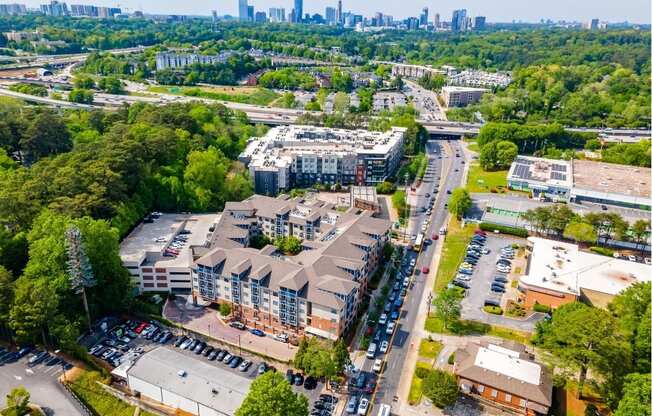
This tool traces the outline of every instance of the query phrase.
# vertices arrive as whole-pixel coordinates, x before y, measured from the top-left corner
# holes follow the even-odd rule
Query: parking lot
[[[43,361],[37,364],[30,365],[29,361],[34,355],[30,353],[16,360],[12,359],[7,361],[7,353],[3,350],[0,354],[0,396],[5,397],[13,387],[24,386],[30,393],[30,401],[42,406],[47,415],[75,416],[84,414],[78,407],[77,403],[68,395],[57,380],[62,375],[64,367],[69,370],[70,364],[60,362],[52,359]]]
[[[218,366],[222,369],[253,379],[267,371],[278,371],[288,375],[285,367],[275,367],[271,364],[263,361],[258,357],[240,348],[228,346],[211,341],[205,337],[193,335],[176,334],[161,324],[153,321],[145,322],[134,320],[125,321],[121,320],[107,319],[101,336],[94,339],[87,347],[92,355],[104,361],[111,367],[116,367],[128,361],[135,361],[142,355],[155,348],[163,346],[173,349],[195,359],[202,360],[212,365]],[[324,382],[304,375],[292,370],[291,382],[295,391],[306,395],[312,405],[319,400],[320,395],[324,389]],[[264,338],[255,335],[246,329],[228,328],[243,335],[247,334],[262,340]],[[282,343],[265,336],[265,339],[283,345]],[[328,416],[327,411],[323,409],[319,416]]]
[[[503,235],[499,236],[488,234],[483,247],[488,250],[488,254],[483,254],[477,259],[477,263],[473,268],[472,274],[468,275],[469,279],[465,281],[468,286],[465,296],[461,303],[461,317],[465,319],[503,326],[520,330],[529,331],[533,330],[536,322],[542,318],[539,314],[535,314],[525,319],[516,319],[503,316],[490,314],[484,311],[482,307],[491,302],[495,302],[505,310],[506,299],[515,299],[514,293],[517,289],[512,287],[512,282],[516,277],[513,267],[509,268],[511,272],[501,272],[497,270],[496,262],[501,255],[501,249],[516,244],[524,244],[523,239]],[[497,287],[495,282],[497,278],[501,280],[504,292],[499,289],[492,291],[492,286]]]

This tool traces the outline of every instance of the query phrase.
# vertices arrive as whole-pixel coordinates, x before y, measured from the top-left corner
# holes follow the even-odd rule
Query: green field
[[[227,86],[205,87],[188,87],[166,86],[150,86],[147,91],[153,92],[196,97],[235,102],[247,104],[260,105],[267,105],[278,98],[280,95],[269,89],[254,87]]]
[[[414,405],[418,404],[421,400],[422,394],[422,379],[416,376],[416,370],[413,374],[408,397],[408,402],[410,405]],[[417,361],[416,366],[424,368],[430,370],[431,366],[428,364],[423,362]]]
[[[452,280],[456,273],[458,267],[464,257],[466,248],[473,234],[475,227],[470,225],[462,228],[460,221],[453,217],[448,224],[448,230],[443,247],[435,282],[435,292],[440,292]]]
[[[419,356],[430,359],[436,359],[443,346],[442,342],[427,340],[429,339],[422,339],[419,348]]]
[[[507,190],[507,178],[508,170],[504,170],[487,172],[482,169],[479,164],[475,163],[470,166],[466,189],[471,193],[486,193],[491,192],[492,188],[495,191],[502,192]]]

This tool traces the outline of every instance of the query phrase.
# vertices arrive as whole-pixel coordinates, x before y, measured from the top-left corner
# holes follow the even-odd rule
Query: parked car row
[[[491,291],[495,293],[501,294],[506,291],[506,285],[509,281],[507,278],[507,274],[511,273],[512,260],[514,257],[514,249],[510,246],[506,246],[501,249],[501,254],[496,257],[496,267],[497,273],[491,284]]]
[[[188,238],[186,234],[180,234],[175,236],[171,243],[167,246],[165,250],[163,255],[167,257],[175,257],[179,255],[180,251],[187,242]]]
[[[338,401],[337,397],[327,394],[321,394],[318,400],[313,403],[312,409],[310,415],[313,416],[331,416],[335,409]]]
[[[490,250],[484,247],[486,242],[486,233],[481,230],[476,230],[468,246],[464,260],[459,266],[457,274],[449,286],[450,287],[456,286],[465,289],[469,289],[474,269],[482,255],[489,254]]]

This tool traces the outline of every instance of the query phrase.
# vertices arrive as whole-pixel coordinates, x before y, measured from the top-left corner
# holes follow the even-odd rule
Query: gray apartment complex
[[[406,128],[394,127],[388,132],[337,129],[323,127],[290,125],[272,128],[264,137],[250,139],[244,152],[240,155],[240,159],[248,168],[254,183],[255,192],[264,195],[274,195],[293,187],[307,187],[317,184],[333,185],[338,183],[344,185],[376,185],[395,173],[401,158]]]
[[[221,214],[184,215],[164,214],[138,227],[122,244],[120,252],[123,263],[141,291],[169,291],[179,293],[191,293],[197,303],[226,303],[231,304],[234,316],[248,326],[272,333],[312,334],[336,340],[353,321],[370,277],[378,267],[384,245],[389,241],[390,222],[372,217],[373,212],[352,208],[344,212],[336,211],[334,205],[317,200],[290,199],[284,196],[274,197],[255,195],[241,202],[228,202]],[[271,245],[258,249],[249,247],[251,237],[262,235],[270,238],[294,236],[302,240],[302,251],[294,256],[286,256]]]

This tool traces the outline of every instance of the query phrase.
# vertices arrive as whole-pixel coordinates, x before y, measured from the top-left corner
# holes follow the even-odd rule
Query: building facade
[[[216,55],[185,54],[181,53],[170,53],[166,52],[162,53],[157,53],[156,58],[156,70],[183,68],[194,64],[213,65],[224,63],[234,53],[229,50]]]
[[[396,171],[400,162],[406,129],[394,127],[389,132],[375,132],[363,130],[348,130],[309,126],[292,126],[273,127],[263,138],[252,138],[239,158],[248,168],[254,183],[255,193],[267,195],[275,195],[294,186],[309,187],[318,184],[334,185],[336,184],[375,185],[382,182]]]
[[[450,108],[455,107],[463,107],[469,104],[478,102],[487,90],[482,88],[476,88],[453,86],[446,86],[442,88],[442,95],[446,106]]]

